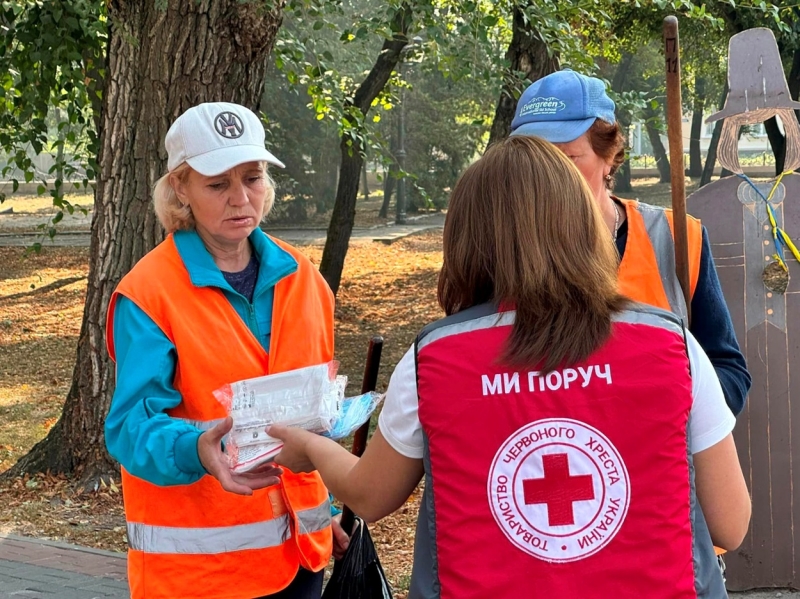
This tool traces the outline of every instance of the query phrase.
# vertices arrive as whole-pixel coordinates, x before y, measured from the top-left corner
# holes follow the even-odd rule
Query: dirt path
[[[91,222],[77,222],[70,218],[70,227],[81,225],[79,229],[60,232],[51,240],[40,233],[30,233],[31,226],[42,222],[42,218],[26,215],[0,215],[0,246],[30,246],[39,241],[43,246],[58,247],[88,247],[90,239],[88,228]],[[392,223],[387,225],[353,229],[351,243],[366,243],[376,241],[386,243],[390,243],[413,234],[443,227],[445,215],[441,213],[420,216],[404,225],[396,225]],[[293,244],[319,246],[325,245],[326,229],[282,228],[265,227],[265,232]]]

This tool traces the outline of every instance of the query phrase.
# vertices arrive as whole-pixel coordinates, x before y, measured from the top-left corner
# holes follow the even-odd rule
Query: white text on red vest
[[[567,368],[561,371],[555,370],[543,376],[539,371],[532,371],[527,373],[527,390],[530,392],[550,390],[569,389],[571,384],[581,378],[581,387],[587,387],[593,380],[604,379],[607,385],[612,384],[611,368],[609,364],[601,365],[591,365],[587,367]],[[492,376],[485,374],[481,376],[482,392],[483,396],[519,393],[521,389],[519,372],[512,373],[499,373]]]

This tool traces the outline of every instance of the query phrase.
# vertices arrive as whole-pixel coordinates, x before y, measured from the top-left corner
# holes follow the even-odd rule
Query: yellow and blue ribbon
[[[774,258],[781,266],[784,270],[788,272],[788,267],[785,261],[785,249],[789,250],[797,261],[800,262],[800,252],[795,244],[784,230],[778,226],[773,206],[772,207],[771,200],[774,195],[784,176],[792,173],[792,171],[783,171],[777,178],[768,195],[766,197],[747,175],[743,174],[738,174],[738,176],[746,181],[765,202],[766,208],[772,231],[773,240],[775,248]]]

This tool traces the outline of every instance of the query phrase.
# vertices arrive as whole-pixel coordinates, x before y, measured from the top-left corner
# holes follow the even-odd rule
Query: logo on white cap
[[[241,137],[244,132],[244,126],[239,116],[232,112],[228,111],[219,114],[215,117],[214,122],[215,129],[219,135],[228,139],[235,139]]]
[[[265,133],[263,125],[257,115],[247,108],[237,104],[223,102],[201,103],[185,111],[171,126],[165,138],[165,145],[168,155],[168,170],[172,171],[185,162],[196,171],[206,176],[216,176],[238,165],[249,162],[264,161],[283,168],[284,164],[265,148]]]

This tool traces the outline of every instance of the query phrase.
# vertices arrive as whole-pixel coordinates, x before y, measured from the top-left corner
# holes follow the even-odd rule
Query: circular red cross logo
[[[490,506],[497,524],[512,543],[526,553],[550,562],[568,562],[582,559],[599,551],[613,539],[625,519],[630,499],[630,484],[627,470],[618,451],[600,431],[584,423],[570,419],[544,419],[526,425],[511,435],[499,449],[491,466],[487,488]]]

